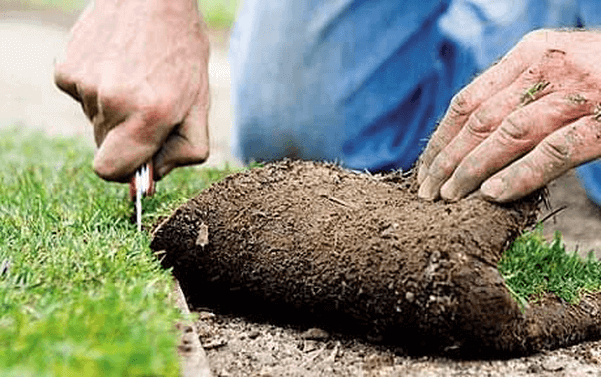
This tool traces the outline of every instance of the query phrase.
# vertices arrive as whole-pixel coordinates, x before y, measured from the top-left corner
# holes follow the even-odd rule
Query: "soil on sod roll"
[[[537,194],[508,205],[496,205],[473,196],[455,203],[421,201],[417,199],[415,178],[397,173],[377,176],[352,172],[330,164],[286,160],[257,169],[232,175],[203,192],[178,209],[155,229],[151,248],[161,252],[163,265],[172,267],[191,305],[223,308],[247,315],[260,314],[281,321],[315,325],[403,346],[416,353],[454,352],[474,354],[524,354],[567,345],[600,336],[600,296],[590,295],[577,305],[570,305],[550,294],[523,312],[510,295],[496,266],[503,252],[520,232],[535,222],[541,195]]]

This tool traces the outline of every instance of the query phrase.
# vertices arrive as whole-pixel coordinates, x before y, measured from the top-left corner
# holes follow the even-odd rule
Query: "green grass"
[[[228,29],[232,27],[237,16],[238,7],[242,0],[199,0],[199,7],[209,27],[216,29]]]
[[[26,134],[14,131],[0,131],[0,269],[0,376],[65,376],[172,376],[180,374],[176,348],[178,334],[174,327],[175,322],[183,318],[170,296],[173,284],[170,273],[162,268],[149,248],[149,234],[137,232],[129,220],[133,210],[126,185],[107,183],[96,177],[91,168],[92,151],[75,140],[49,139],[40,134]],[[157,196],[144,202],[144,222],[148,227],[159,217],[166,214],[213,181],[220,179],[231,170],[193,169],[178,169],[161,182]]]
[[[217,29],[227,29],[232,27],[236,18],[238,7],[242,0],[199,0],[198,3],[205,20],[210,28]],[[87,4],[87,0],[1,0],[6,3],[5,7],[11,5],[27,9],[57,9],[63,12],[72,13],[80,13]]]
[[[530,302],[536,302],[542,294],[550,292],[555,294],[564,300],[572,304],[578,303],[584,292],[601,292],[601,264],[591,251],[586,258],[580,257],[576,252],[568,253],[565,249],[560,232],[555,232],[553,240],[549,243],[544,239],[541,225],[532,232],[527,232],[520,236],[504,254],[498,266],[500,272],[514,298],[523,306]]]

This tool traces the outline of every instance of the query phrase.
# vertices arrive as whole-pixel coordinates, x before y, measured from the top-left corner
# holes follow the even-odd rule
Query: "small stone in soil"
[[[211,312],[204,311],[200,311],[202,312],[199,312],[199,320],[210,320],[215,318],[215,314]]]
[[[203,344],[203,346],[202,347],[207,350],[213,349],[225,346],[227,343],[228,342],[224,339],[217,339],[217,340],[206,342],[208,343]]]
[[[301,334],[301,337],[307,340],[323,341],[329,338],[329,333],[319,328],[311,328]]]
[[[248,332],[247,336],[249,337],[247,338],[253,339],[257,338],[260,334],[260,332],[256,330],[255,330]]]

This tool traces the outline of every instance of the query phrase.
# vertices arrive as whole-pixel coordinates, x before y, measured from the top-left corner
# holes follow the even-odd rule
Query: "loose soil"
[[[552,295],[522,313],[506,289],[495,267],[501,254],[518,233],[535,221],[539,194],[509,206],[494,205],[475,197],[453,204],[423,202],[416,199],[414,178],[395,174],[376,177],[348,172],[332,165],[284,161],[249,173],[237,174],[212,187],[182,207],[157,229],[152,248],[167,251],[161,259],[173,269],[193,307],[211,307],[218,315],[200,318],[198,328],[216,374],[249,375],[340,375],[385,374],[377,370],[400,365],[411,356],[428,353],[466,357],[530,353],[599,337],[598,297],[591,296],[577,306],[568,306]],[[262,351],[265,359],[216,354],[220,351],[248,351],[262,335],[269,341],[271,352]],[[256,323],[248,334],[235,329]],[[408,375],[393,368],[389,375]],[[542,375],[543,371],[528,367],[533,374]],[[227,314],[247,316],[245,320]],[[293,365],[279,364],[292,359]],[[473,374],[483,375],[479,367]]]

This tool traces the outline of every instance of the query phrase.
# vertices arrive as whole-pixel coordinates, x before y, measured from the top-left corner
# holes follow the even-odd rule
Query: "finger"
[[[518,199],[542,187],[571,168],[597,158],[601,156],[601,124],[599,116],[586,116],[565,127],[558,130],[544,139],[534,150],[484,182],[481,188],[482,195],[489,200],[499,202],[506,202]]]
[[[430,139],[428,144],[420,159],[418,171],[418,183],[422,184],[428,174],[428,169],[438,154],[451,142],[467,121],[471,114],[484,102],[493,95],[507,87],[516,80],[541,53],[539,48],[532,48],[533,42],[524,42],[519,44],[512,50],[499,62],[488,69],[454,97],[446,113],[437,129]]]
[[[159,180],[176,167],[203,163],[208,158],[209,152],[208,117],[208,104],[206,100],[209,96],[202,92],[198,97],[197,101],[191,108],[188,114],[182,123],[171,132],[154,158],[155,170],[155,179]]]
[[[137,168],[152,158],[160,143],[160,136],[151,135],[146,131],[156,129],[154,125],[148,125],[147,119],[142,114],[137,114],[131,116],[108,132],[104,138],[95,156],[93,164],[95,172],[102,178],[109,181],[124,182],[128,182],[131,177]]]
[[[428,169],[428,174],[421,185],[418,194],[421,198],[432,200],[438,197],[441,186],[453,173],[457,167],[467,155],[496,130],[506,116],[514,111],[519,105],[524,103],[525,95],[527,93],[527,101],[533,101],[549,93],[554,88],[540,76],[545,72],[543,68],[534,66],[530,68],[521,75],[510,85],[485,101],[471,114],[464,126],[447,146],[440,151]]]
[[[441,188],[441,198],[451,201],[456,201],[479,187],[483,181],[532,149],[548,135],[566,125],[586,115],[594,113],[595,103],[589,100],[594,94],[585,96],[581,94],[552,93],[531,104],[519,108],[508,116],[494,132],[471,152],[457,167],[450,178]]]

